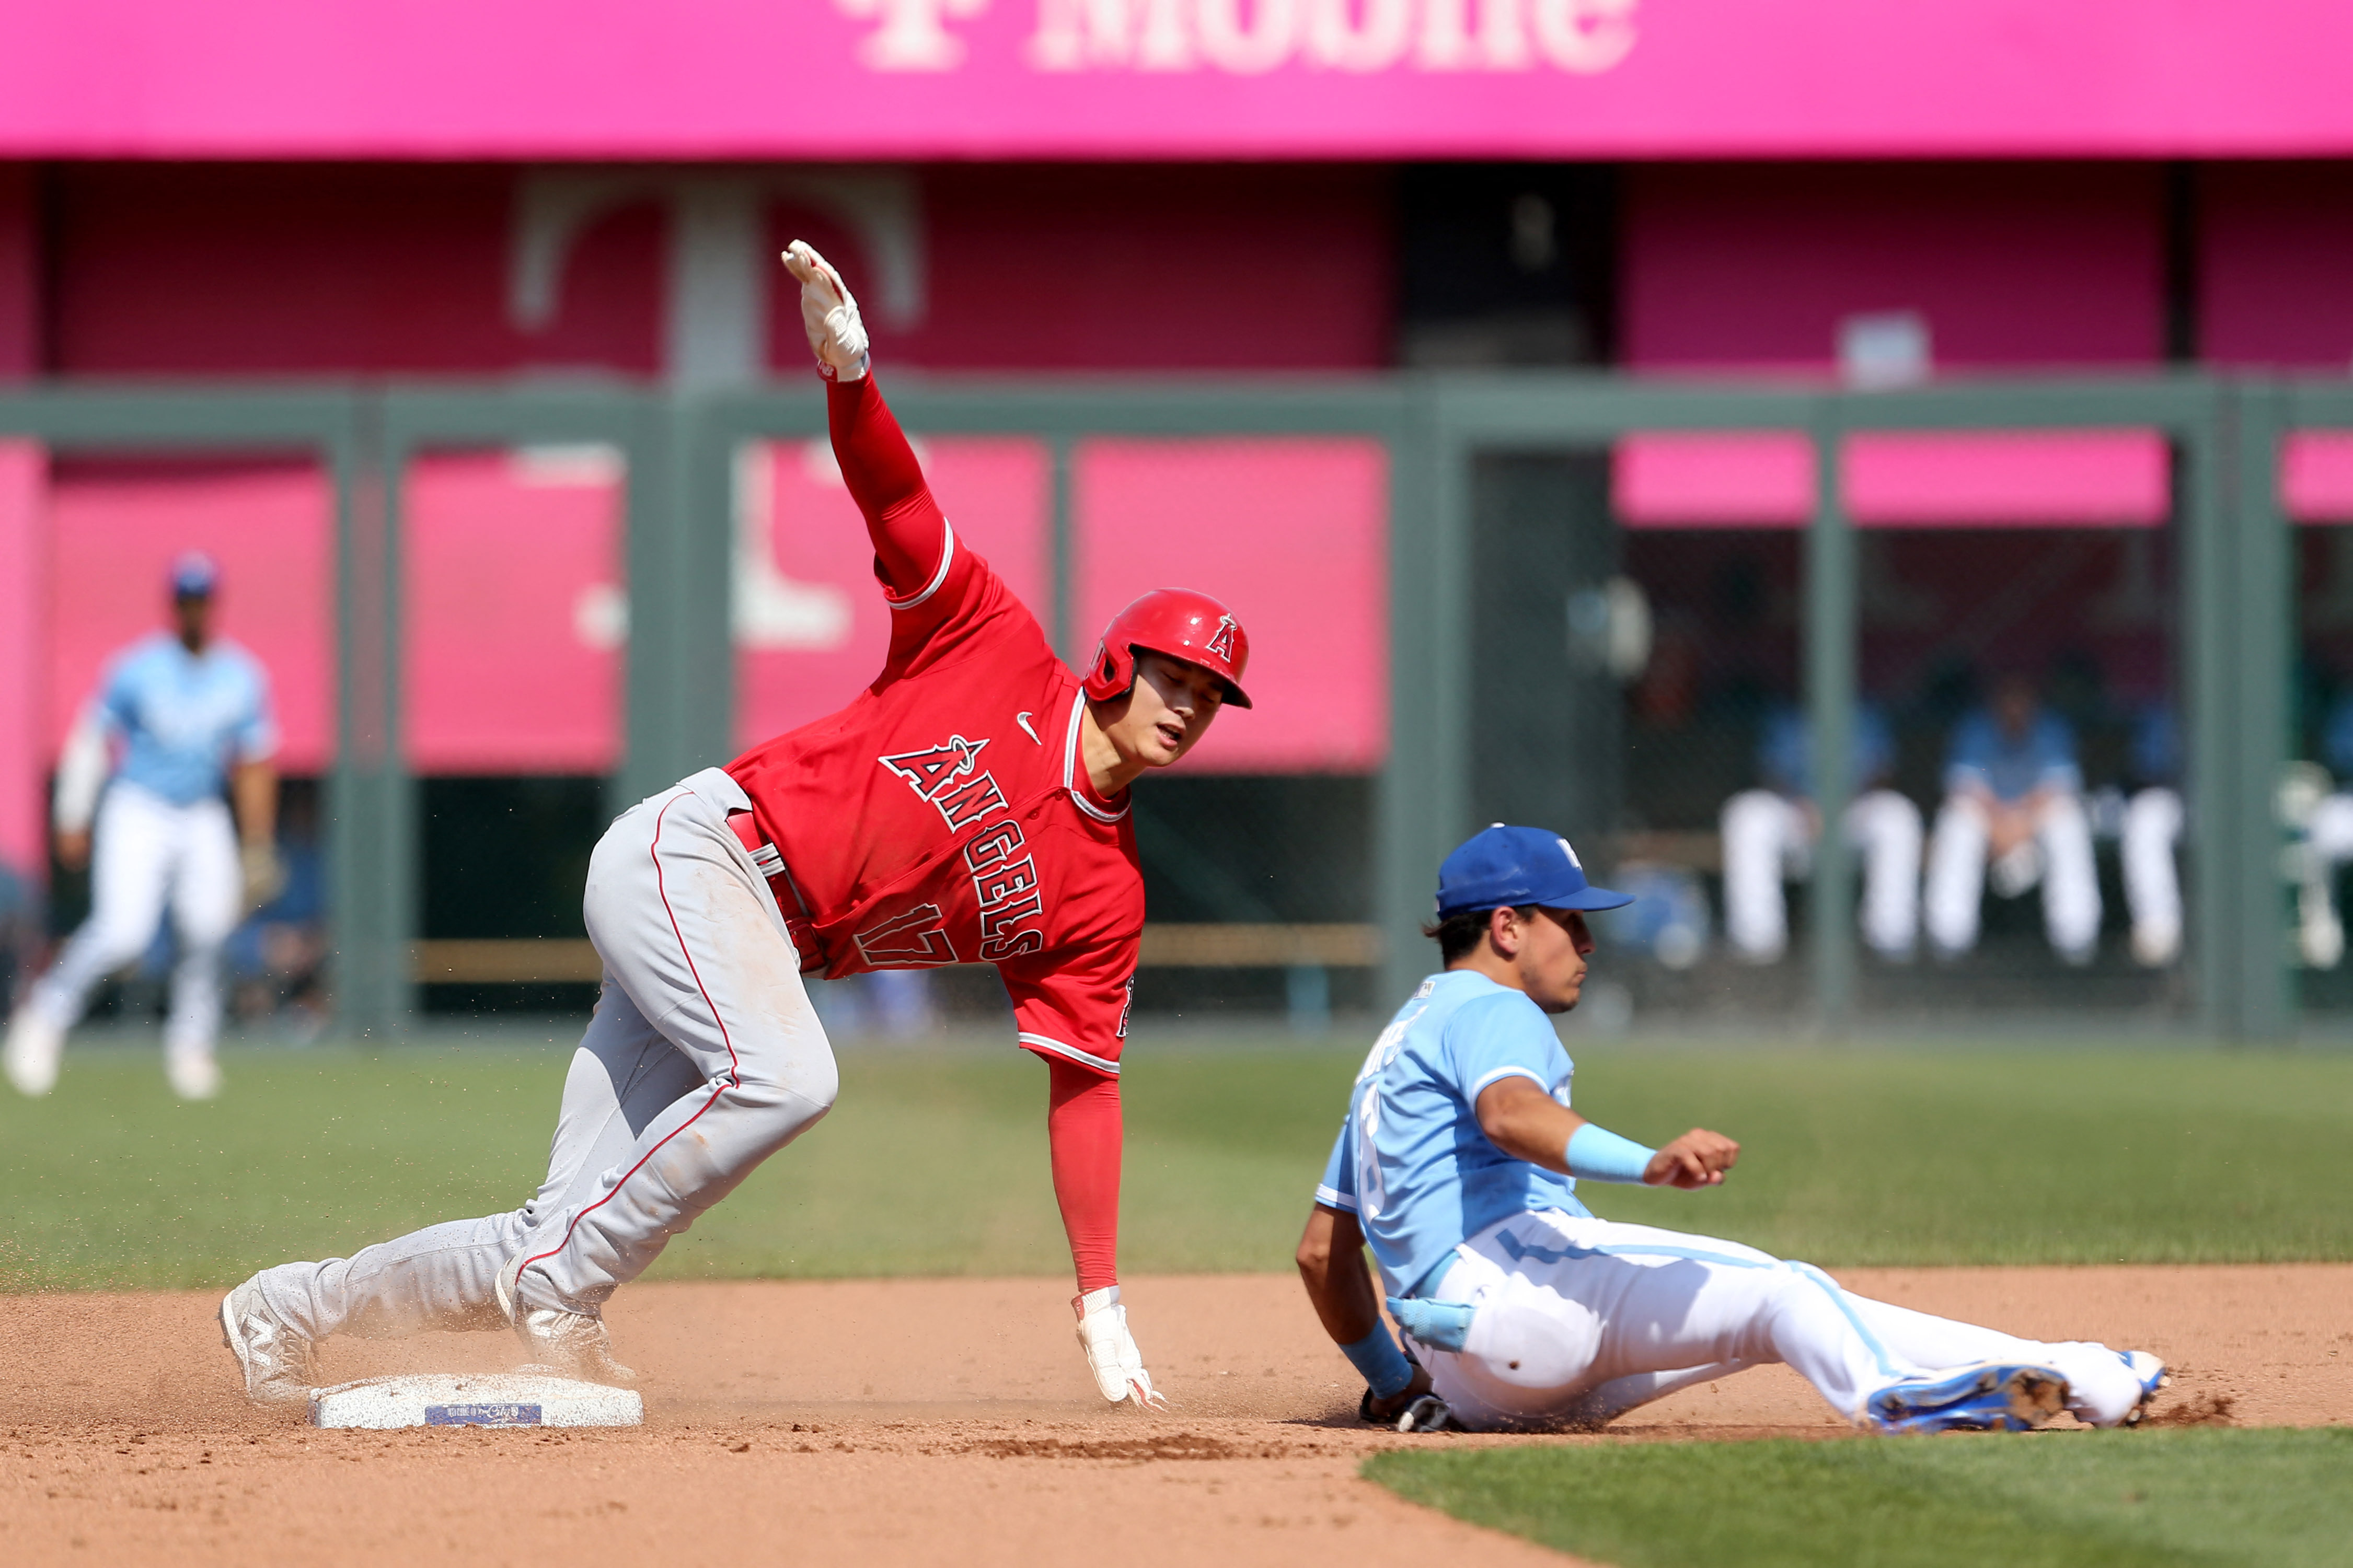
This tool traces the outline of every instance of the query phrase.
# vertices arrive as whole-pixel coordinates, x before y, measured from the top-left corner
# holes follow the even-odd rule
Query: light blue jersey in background
[[[260,761],[275,753],[278,742],[266,670],[248,651],[226,638],[213,638],[201,655],[191,654],[176,637],[161,631],[130,646],[111,661],[95,700],[96,717],[104,731],[124,747],[115,776],[181,806],[222,794],[231,763]]]
[[[2013,740],[2002,729],[1989,710],[1978,710],[1965,715],[1953,731],[1945,773],[1947,790],[1972,784],[1987,789],[1998,800],[2015,803],[2042,786],[2075,794],[2083,789],[2073,731],[2063,717],[2046,710],[2039,712],[2025,734]]]
[[[1506,1076],[1528,1077],[1567,1108],[1574,1068],[1546,1015],[1527,997],[1472,970],[1457,970],[1429,977],[1380,1036],[1356,1078],[1350,1108],[1316,1193],[1317,1203],[1356,1214],[1392,1297],[1413,1295],[1461,1242],[1499,1220],[1529,1210],[1559,1209],[1582,1217],[1589,1213],[1574,1195],[1575,1180],[1505,1154],[1486,1137],[1474,1111],[1479,1092]]]

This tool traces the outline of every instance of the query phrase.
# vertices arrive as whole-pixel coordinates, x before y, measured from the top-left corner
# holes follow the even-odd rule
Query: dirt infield
[[[206,1294],[0,1298],[0,1558],[11,1563],[247,1563],[269,1556],[362,1563],[437,1558],[601,1562],[697,1554],[712,1562],[856,1560],[861,1568],[911,1564],[1297,1563],[1303,1552],[1335,1547],[1421,1562],[1475,1544],[1482,1563],[1564,1563],[1558,1555],[1418,1510],[1354,1477],[1362,1457],[1389,1444],[1500,1440],[1395,1437],[1355,1422],[1356,1383],[1284,1278],[1192,1276],[1133,1280],[1127,1290],[1149,1362],[1176,1403],[1166,1416],[1139,1417],[1096,1400],[1072,1342],[1063,1289],[1041,1279],[646,1285],[623,1293],[610,1311],[618,1352],[644,1373],[649,1425],[628,1432],[437,1429],[385,1434],[314,1432],[293,1413],[252,1411],[238,1395]],[[2353,1423],[2353,1265],[1848,1271],[1845,1284],[1880,1298],[2047,1338],[2090,1337],[2156,1350],[2178,1369],[2159,1418],[2294,1425]],[[1674,1397],[1620,1424],[1633,1439],[1837,1434],[1841,1427],[1795,1376],[1771,1367]],[[332,1345],[324,1371],[335,1380],[396,1371],[496,1369],[516,1360],[502,1334]]]

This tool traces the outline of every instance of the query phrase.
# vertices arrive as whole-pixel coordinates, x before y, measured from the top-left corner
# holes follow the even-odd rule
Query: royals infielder
[[[1406,1430],[1599,1423],[1668,1393],[1769,1361],[1794,1366],[1845,1419],[1878,1432],[2035,1426],[2065,1409],[2099,1426],[2134,1423],[2165,1377],[2158,1358],[2087,1342],[2034,1342],[1852,1295],[1818,1269],[1717,1239],[1595,1219],[1574,1194],[1577,1178],[1695,1188],[1720,1184],[1739,1152],[1733,1140],[1697,1128],[1652,1151],[1587,1121],[1569,1108],[1572,1066],[1547,1017],[1576,1005],[1592,947],[1583,914],[1631,901],[1588,883],[1567,841],[1543,830],[1496,825],[1453,851],[1440,869],[1436,928],[1444,961],[1379,1037],[1361,1070],[1298,1252],[1298,1263],[1323,1325],[1368,1382],[1362,1413]],[[1360,1255],[1369,1238],[1394,1316],[1419,1353],[1418,1365],[1390,1338]]]
[[[608,828],[591,858],[585,897],[586,923],[605,966],[604,988],[566,1081],[545,1184],[520,1210],[437,1226],[341,1259],[290,1264],[260,1272],[224,1299],[223,1331],[256,1401],[306,1398],[312,1346],[331,1335],[512,1324],[532,1357],[604,1382],[630,1378],[611,1358],[600,1305],[757,1165],[826,1114],[836,1095],[836,1068],[800,975],[994,963],[1014,1001],[1019,1042],[1048,1064],[1052,1174],[1076,1265],[1078,1334],[1101,1393],[1113,1402],[1157,1400],[1121,1306],[1114,1262],[1122,1131],[1117,1074],[1145,905],[1126,790],[1146,770],[1173,763],[1197,742],[1225,702],[1246,707],[1242,629],[1214,600],[1179,589],[1151,592],[1113,618],[1083,679],[1056,659],[1034,618],[948,525],[873,381],[856,304],[830,266],[798,241],[786,254],[827,390],[833,449],[871,532],[892,631],[882,672],[849,707],[641,802]]]
[[[26,1096],[47,1095],[56,1081],[65,1035],[80,1017],[92,986],[147,949],[169,900],[179,946],[164,1039],[167,1078],[183,1099],[208,1100],[220,1089],[214,1047],[220,1017],[219,954],[243,910],[269,901],[283,880],[274,845],[277,739],[267,673],[253,655],[212,630],[218,571],[209,557],[191,552],[174,561],[169,581],[175,628],[147,637],[115,656],[70,734],[60,761],[53,809],[58,860],[70,869],[91,864],[92,910],[13,1020],[5,1054],[8,1078]],[[222,795],[227,788],[236,796],[236,824]]]

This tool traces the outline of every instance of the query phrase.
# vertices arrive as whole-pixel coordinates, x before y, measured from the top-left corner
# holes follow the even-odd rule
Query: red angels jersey
[[[836,451],[871,525],[893,630],[882,674],[845,710],[755,747],[726,767],[750,797],[761,834],[778,849],[807,918],[789,921],[807,969],[836,976],[875,970],[994,963],[1013,1000],[1023,1047],[1116,1074],[1145,904],[1126,796],[1106,801],[1092,791],[1078,752],[1084,695],[1029,613],[938,512],[871,377],[830,387]]]

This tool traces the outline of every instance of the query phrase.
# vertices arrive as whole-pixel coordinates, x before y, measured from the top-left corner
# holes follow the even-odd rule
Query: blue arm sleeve
[[[1573,1177],[1631,1184],[1641,1183],[1649,1163],[1657,1152],[1588,1121],[1577,1128],[1565,1145],[1564,1159]]]
[[[1366,1379],[1374,1397],[1387,1399],[1404,1390],[1412,1380],[1412,1366],[1391,1336],[1387,1326],[1377,1322],[1372,1331],[1359,1341],[1340,1347],[1344,1354]]]

